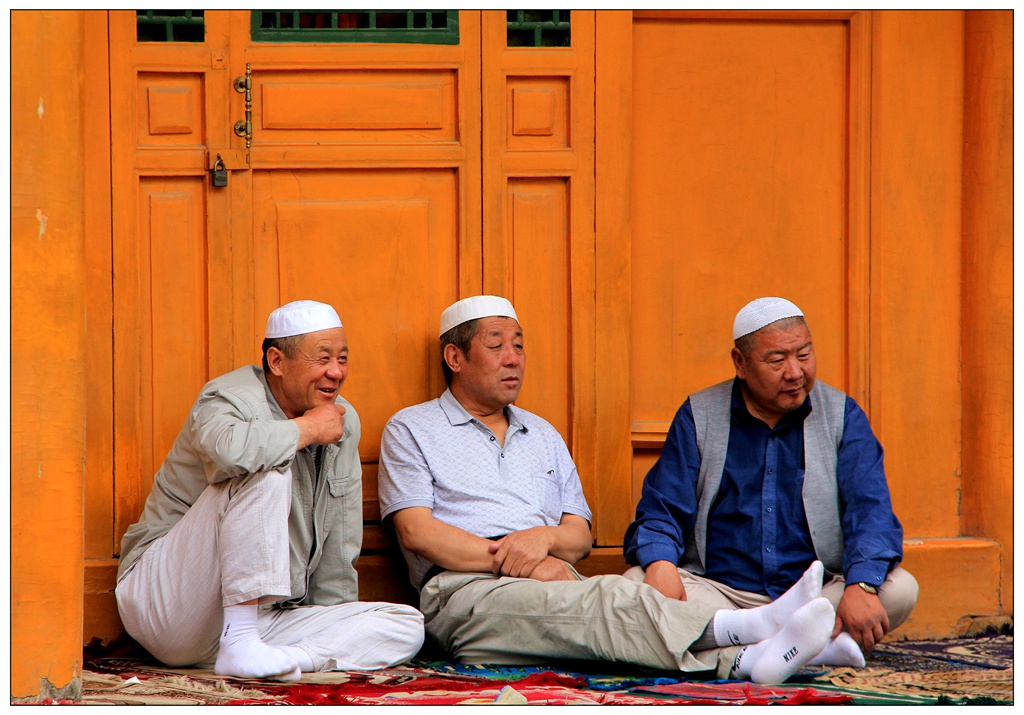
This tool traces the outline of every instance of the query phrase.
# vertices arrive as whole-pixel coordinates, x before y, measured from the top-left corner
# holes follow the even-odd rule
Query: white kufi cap
[[[772,323],[785,318],[803,316],[802,311],[793,303],[785,299],[777,297],[764,297],[753,300],[741,309],[735,317],[733,329],[733,339],[736,340],[745,335],[755,332]]]
[[[511,302],[502,297],[490,295],[480,295],[466,298],[456,302],[444,310],[441,316],[439,337],[455,327],[465,322],[485,317],[492,317],[496,316],[514,318],[518,323],[518,318]]]
[[[341,320],[333,307],[327,304],[308,300],[300,300],[286,304],[273,311],[268,318],[265,335],[267,339],[281,338],[305,334],[328,329],[343,327]]]

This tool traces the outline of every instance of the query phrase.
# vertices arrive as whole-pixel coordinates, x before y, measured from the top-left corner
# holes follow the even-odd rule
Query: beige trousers
[[[530,579],[499,577],[492,574],[444,571],[428,581],[421,591],[420,605],[427,621],[426,631],[460,662],[475,664],[523,665],[548,663],[553,659],[593,660],[629,663],[662,670],[714,673],[715,677],[726,678],[740,647],[731,647],[694,652],[688,647],[702,634],[718,608],[699,602],[682,602],[667,598],[648,586],[613,574],[586,578],[577,574],[578,581],[543,582]]]
[[[284,609],[273,607],[274,602],[290,597],[288,517],[291,499],[291,472],[268,471],[208,486],[177,524],[150,546],[114,591],[125,630],[161,662],[173,666],[212,667],[217,655],[224,607],[259,598],[258,629],[264,643],[300,647],[310,656],[316,670],[378,669],[405,661],[417,653],[423,641],[422,615],[411,606],[387,603],[356,602]]]
[[[770,603],[772,599],[766,595],[734,589],[726,585],[679,568],[678,570],[689,600],[702,602],[720,609],[752,608]],[[906,621],[914,607],[918,596],[918,584],[912,574],[897,566],[888,575],[887,579],[879,589],[879,598],[888,615],[890,631]],[[837,608],[847,584],[842,576],[835,576],[822,586],[822,596],[826,598]],[[640,566],[634,566],[625,572],[624,577],[634,581],[643,582],[644,572]]]

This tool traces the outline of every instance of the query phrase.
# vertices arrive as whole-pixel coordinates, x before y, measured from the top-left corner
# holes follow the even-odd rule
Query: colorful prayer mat
[[[508,667],[463,665],[445,661],[417,660],[399,667],[370,672],[307,673],[297,684],[219,677],[210,670],[166,667],[136,652],[124,651],[117,657],[87,657],[82,679],[84,704],[360,704],[441,705],[495,703],[548,704],[704,705],[747,704],[875,704],[892,705],[1013,703],[1013,640],[1011,635],[969,639],[883,643],[869,656],[866,669],[807,667],[783,685],[762,686],[747,682],[689,680],[678,675],[604,663],[560,663],[546,667]]]

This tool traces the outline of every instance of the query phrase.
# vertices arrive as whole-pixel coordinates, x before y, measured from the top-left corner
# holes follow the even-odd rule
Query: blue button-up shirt
[[[728,451],[720,486],[709,511],[704,576],[735,588],[779,597],[802,575],[815,556],[803,504],[804,452],[803,423],[813,407],[809,396],[801,407],[784,416],[774,429],[749,413],[743,398],[739,379],[733,385]],[[851,397],[846,398],[843,435],[837,465],[841,521],[844,539],[843,570],[846,581],[882,585],[889,570],[902,560],[902,527],[893,513],[883,465],[883,449],[871,431],[866,415]],[[646,567],[657,559],[680,563],[687,538],[691,538],[698,499],[696,487],[700,461],[691,406],[688,399],[676,414],[660,457],[645,479],[635,519],[625,534],[626,561]]]

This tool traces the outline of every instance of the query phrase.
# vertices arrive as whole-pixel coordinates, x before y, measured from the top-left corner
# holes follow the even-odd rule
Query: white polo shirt
[[[383,431],[379,475],[379,497],[382,517],[386,522],[392,513],[410,507],[430,507],[435,518],[480,537],[492,538],[538,526],[556,526],[566,512],[591,520],[591,512],[584,497],[578,473],[563,439],[550,423],[529,412],[512,406],[506,408],[509,425],[503,448],[489,428],[468,413],[447,389],[440,398],[404,409],[391,418]],[[411,582],[417,587],[434,564],[403,549],[410,571]]]

